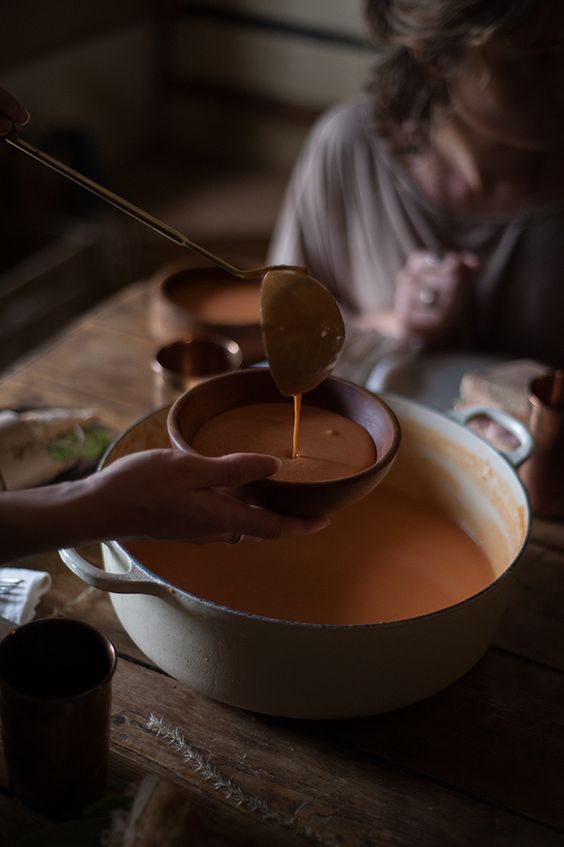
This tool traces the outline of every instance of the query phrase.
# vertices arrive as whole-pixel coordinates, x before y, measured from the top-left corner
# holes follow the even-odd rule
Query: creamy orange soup
[[[178,284],[170,288],[169,297],[179,305],[196,315],[199,320],[205,323],[228,325],[251,325],[258,324],[260,319],[260,285],[251,283],[239,282],[235,279],[228,282],[206,278],[200,281],[192,281],[182,286]]]
[[[139,561],[171,583],[196,595],[234,609],[285,620],[331,624],[363,624],[404,619],[438,610],[458,602],[480,591],[495,579],[492,566],[478,545],[451,520],[435,508],[387,485],[381,485],[365,499],[333,514],[331,527],[313,536],[276,542],[237,545],[217,544],[198,546],[176,543],[147,541],[129,542],[125,545]]]
[[[373,440],[365,429],[355,422],[333,412],[304,404],[301,411],[298,455],[292,459],[293,433],[293,407],[289,402],[254,404],[238,407],[213,417],[203,425],[192,440],[192,446],[205,456],[217,456],[234,452],[249,451],[275,455],[282,460],[282,467],[271,478],[290,481],[316,481],[342,478],[356,473],[371,465],[377,459]]]

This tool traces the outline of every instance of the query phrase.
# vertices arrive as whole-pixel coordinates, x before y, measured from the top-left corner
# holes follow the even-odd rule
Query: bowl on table
[[[247,487],[253,503],[281,512],[305,516],[316,516],[338,509],[363,497],[376,487],[389,471],[397,455],[401,440],[400,427],[395,415],[383,400],[358,386],[340,379],[330,378],[303,396],[302,416],[309,405],[319,410],[335,413],[363,428],[358,434],[370,442],[371,456],[370,464],[346,476],[324,479],[282,479],[270,478],[250,483]],[[196,386],[181,396],[173,405],[168,416],[168,430],[172,443],[180,449],[196,452],[194,441],[204,425],[223,413],[258,404],[288,404],[288,443],[291,443],[291,413],[292,399],[281,396],[267,368],[256,368],[232,372],[208,380]],[[272,451],[256,448],[252,442],[246,445],[235,445],[227,453],[257,449],[259,453]],[[352,445],[345,439],[343,449],[345,457]]]
[[[194,267],[186,263],[163,266],[153,277],[153,296],[150,314],[151,332],[158,342],[163,345],[184,338],[189,338],[195,335],[213,335],[231,339],[240,346],[245,365],[262,360],[264,355],[260,323],[260,280],[242,280],[215,266],[203,267]]]

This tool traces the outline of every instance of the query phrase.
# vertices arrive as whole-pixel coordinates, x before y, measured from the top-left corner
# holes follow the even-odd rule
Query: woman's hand
[[[244,484],[274,474],[280,462],[274,457],[257,454],[233,454],[218,458],[208,458],[169,449],[145,451],[122,458],[91,479],[99,489],[99,506],[108,512],[111,524],[105,537],[144,537],[180,540],[199,544],[216,541],[231,541],[241,534],[248,539],[274,539],[313,533],[330,524],[326,518],[302,518],[282,515],[249,504],[238,498],[237,489]]]
[[[448,331],[463,308],[470,280],[481,265],[477,256],[469,252],[448,252],[442,260],[427,251],[414,251],[397,274],[394,309],[378,311],[364,316],[355,323],[362,329],[376,329],[386,336],[398,339],[402,341],[414,338],[426,344],[436,343]]]
[[[235,542],[243,536],[250,540],[283,538],[314,533],[329,525],[328,519],[285,516],[248,504],[237,496],[239,485],[271,475],[278,467],[278,460],[273,457],[255,454],[234,454],[219,458],[207,458],[170,449],[161,449],[129,455],[115,462],[102,471],[84,479],[24,490],[0,492],[0,563],[10,561],[44,551],[111,539],[146,538],[178,540],[200,544],[214,541]]]
[[[438,259],[431,253],[423,251],[415,251],[409,256],[405,265],[398,273],[396,281],[395,313],[400,337],[416,337],[424,342],[430,343],[438,341],[450,328],[461,311],[465,300],[469,281],[480,264],[477,256],[469,252],[456,253],[448,252],[443,259]]]
[[[29,112],[8,92],[0,87],[0,136],[5,135],[12,131],[14,122],[22,127],[29,122],[30,118]]]

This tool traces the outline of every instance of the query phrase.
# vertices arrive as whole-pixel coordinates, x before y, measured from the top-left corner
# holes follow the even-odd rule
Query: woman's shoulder
[[[309,142],[311,146],[333,155],[347,151],[360,146],[365,146],[367,150],[377,143],[377,138],[370,130],[370,103],[367,97],[358,97],[337,104],[331,107],[320,116],[312,127]]]

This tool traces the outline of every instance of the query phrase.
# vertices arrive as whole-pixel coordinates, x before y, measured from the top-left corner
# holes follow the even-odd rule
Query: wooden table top
[[[117,620],[107,594],[85,586],[63,566],[57,554],[35,556],[24,564],[52,573],[53,585],[39,607],[39,615],[71,615],[97,625],[115,641],[120,659],[114,683],[110,789],[116,791],[150,773],[164,775],[186,791],[221,832],[230,834],[230,843],[245,845],[418,845],[505,845],[517,847],[564,845],[564,525],[535,521],[508,610],[489,651],[467,675],[443,692],[419,704],[381,716],[339,721],[300,721],[264,717],[219,704],[184,687],[152,665],[133,644]],[[147,324],[148,288],[137,283],[81,320],[62,336],[0,378],[0,405],[4,408],[63,405],[92,407],[121,431],[152,406],[151,358],[155,348]],[[8,847],[48,823],[11,796],[4,766],[0,763],[0,843]],[[152,714],[183,735],[183,750],[150,728]]]

